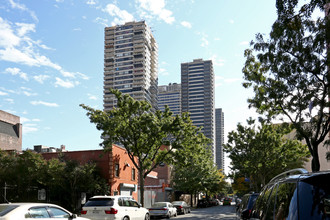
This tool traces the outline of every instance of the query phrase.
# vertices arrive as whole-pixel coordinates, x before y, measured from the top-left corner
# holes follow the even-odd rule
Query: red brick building
[[[110,187],[110,195],[129,195],[137,200],[138,178],[138,174],[137,170],[134,166],[129,157],[125,149],[114,144],[111,152],[105,152],[101,150],[71,151],[72,152],[62,152],[67,158],[78,161],[82,164],[92,161],[96,163],[99,168],[101,172],[102,177],[106,179]],[[52,152],[48,153],[41,153],[45,159],[49,159],[57,157],[59,153],[57,152]]]

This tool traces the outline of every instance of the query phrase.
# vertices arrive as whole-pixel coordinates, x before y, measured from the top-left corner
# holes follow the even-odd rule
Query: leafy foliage
[[[256,128],[255,121],[250,118],[247,122],[248,126],[245,127],[240,124],[237,125],[237,131],[230,132],[228,136],[228,143],[224,145],[224,151],[228,153],[231,160],[231,169],[235,178],[244,177],[249,178],[251,185],[249,190],[258,191],[274,176],[284,171],[295,168],[301,167],[305,161],[307,161],[308,152],[307,147],[297,140],[292,140],[286,137],[292,130],[287,124],[275,125],[267,124],[263,123]]]
[[[255,107],[260,114],[265,114],[269,120],[276,118],[282,120],[291,122],[297,132],[297,136],[300,140],[304,139],[313,158],[312,163],[312,170],[317,172],[320,168],[318,152],[318,147],[320,143],[324,141],[330,130],[330,126],[329,109],[330,105],[329,98],[329,69],[330,64],[329,53],[327,52],[330,39],[328,17],[321,17],[315,20],[312,15],[316,8],[325,13],[325,0],[312,0],[305,4],[304,3],[298,11],[298,6],[301,1],[281,0],[277,0],[276,5],[278,14],[278,18],[274,23],[268,39],[266,40],[262,34],[257,34],[255,42],[251,42],[252,48],[245,51],[246,62],[243,70],[245,82],[242,85],[247,88],[252,87],[255,93],[254,97],[249,99],[250,107]]]
[[[81,165],[74,161],[68,160],[62,157],[46,161],[41,155],[31,151],[24,151],[22,154],[0,151],[0,186],[6,186],[6,197],[4,192],[1,192],[3,202],[38,202],[38,189],[46,189],[47,201],[61,205],[71,210],[76,211],[80,208],[78,205],[78,201],[80,197],[80,193],[84,192],[92,194],[106,193],[109,187],[107,186],[106,182],[99,174],[95,164],[93,163]]]
[[[142,205],[144,201],[144,181],[147,175],[161,163],[173,164],[177,161],[186,159],[178,155],[174,151],[191,150],[195,144],[193,141],[198,141],[198,143],[204,146],[207,140],[202,134],[197,134],[198,130],[193,127],[188,114],[178,115],[174,117],[167,106],[164,112],[159,111],[151,112],[151,105],[145,101],[137,101],[128,95],[123,95],[120,91],[111,89],[110,91],[117,97],[117,107],[107,112],[91,108],[82,104],[81,106],[88,111],[87,114],[91,122],[96,124],[96,128],[102,131],[102,135],[105,139],[101,145],[107,150],[111,149],[112,144],[118,143],[124,146],[132,162],[139,172],[139,180],[141,200]],[[199,147],[196,153],[198,153]]]

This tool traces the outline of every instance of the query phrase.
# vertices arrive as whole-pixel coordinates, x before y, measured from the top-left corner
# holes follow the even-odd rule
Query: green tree
[[[96,124],[96,128],[102,131],[102,136],[105,138],[102,144],[105,150],[111,150],[112,143],[119,143],[126,149],[131,160],[139,173],[139,183],[140,187],[141,203],[144,204],[144,181],[147,175],[161,163],[165,162],[171,164],[174,160],[173,154],[174,149],[178,149],[184,146],[184,136],[187,135],[183,132],[187,118],[179,116],[173,117],[168,107],[162,112],[158,110],[155,113],[151,112],[151,105],[145,101],[137,101],[128,95],[124,95],[117,90],[111,90],[117,99],[117,107],[107,112],[97,110],[81,104],[81,107],[88,111],[87,114],[91,122]],[[169,146],[168,148],[164,147]]]
[[[221,182],[224,178],[221,172],[218,171],[213,162],[212,158],[212,154],[209,148],[209,139],[204,136],[200,131],[200,128],[193,126],[188,114],[182,114],[186,121],[185,125],[181,130],[183,133],[182,139],[183,147],[174,152],[176,160],[174,163],[174,170],[172,174],[172,180],[173,186],[176,190],[191,194],[191,199],[194,194],[201,192],[205,193],[209,195],[215,194],[221,191]]]
[[[301,167],[307,160],[308,152],[307,147],[297,140],[290,140],[287,135],[292,131],[287,124],[275,125],[262,123],[257,127],[254,120],[250,119],[246,121],[249,125],[245,127],[240,124],[237,125],[237,131],[230,132],[228,136],[228,143],[224,145],[224,151],[228,153],[231,160],[231,170],[235,173],[239,173],[243,177],[247,177],[251,182],[251,190],[259,191],[261,186],[263,186],[274,176],[284,171],[295,168]]]
[[[243,70],[245,82],[242,85],[247,88],[252,87],[255,93],[253,98],[247,99],[251,107],[255,107],[260,114],[264,114],[270,120],[275,118],[292,123],[297,133],[297,138],[301,140],[305,140],[312,158],[312,170],[317,172],[320,168],[318,149],[319,145],[324,141],[330,130],[330,126],[329,109],[330,105],[329,98],[329,67],[330,60],[327,46],[330,42],[329,27],[328,17],[321,17],[315,20],[312,16],[313,12],[318,9],[325,14],[325,0],[312,0],[304,4],[297,0],[277,0],[276,3],[278,18],[274,23],[270,35],[266,40],[262,34],[257,34],[255,42],[251,42],[251,48],[245,51],[246,62]],[[299,8],[298,9],[298,5],[303,5]]]
[[[232,186],[233,189],[235,193],[236,194],[241,197],[242,196],[247,193],[251,191],[250,189],[249,180],[246,178],[239,175],[234,175]]]
[[[4,202],[10,201],[21,202],[27,202],[38,201],[38,189],[47,189],[47,200],[63,206],[71,210],[75,211],[79,208],[77,203],[80,197],[79,193],[84,192],[92,194],[105,194],[109,188],[107,185],[105,180],[100,176],[95,163],[90,163],[82,165],[75,161],[68,160],[61,156],[47,161],[39,154],[32,151],[25,151],[21,154],[6,152],[0,150],[0,186],[6,186],[6,195],[3,194]]]

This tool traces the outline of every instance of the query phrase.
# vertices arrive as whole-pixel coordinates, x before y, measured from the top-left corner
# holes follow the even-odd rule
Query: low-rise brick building
[[[74,151],[61,152],[64,156],[70,159],[78,161],[82,164],[90,162],[95,162],[99,168],[101,173],[102,177],[105,178],[110,187],[110,195],[128,195],[132,197],[137,200],[138,173],[136,169],[130,159],[125,149],[117,145],[113,145],[112,150],[108,152],[104,152],[104,150],[96,150]],[[45,159],[50,159],[58,157],[59,152],[48,152],[42,154]]]

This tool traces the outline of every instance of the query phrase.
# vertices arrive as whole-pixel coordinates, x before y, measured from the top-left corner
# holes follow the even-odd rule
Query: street
[[[217,219],[234,220],[236,219],[235,210],[235,206],[233,205],[229,206],[225,206],[219,205],[221,206],[215,206],[206,208],[202,208],[194,209],[188,214],[183,215],[179,215],[175,217],[170,218],[174,220],[176,219],[195,220]]]

